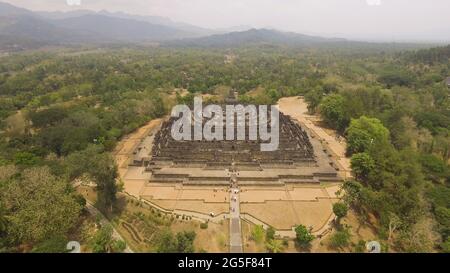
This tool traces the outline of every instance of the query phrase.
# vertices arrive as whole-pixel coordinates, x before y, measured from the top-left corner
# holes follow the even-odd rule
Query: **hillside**
[[[167,43],[168,45],[175,46],[189,46],[212,47],[236,47],[248,45],[263,44],[279,44],[296,46],[305,45],[310,45],[322,43],[339,42],[346,41],[343,39],[331,39],[288,32],[284,32],[268,29],[249,29],[251,30],[213,35],[205,37],[189,39],[183,39]]]
[[[38,48],[44,45],[82,44],[115,43],[157,42],[166,40],[200,36],[203,29],[178,23],[174,23],[167,19],[156,17],[136,17],[122,13],[111,13],[104,11],[98,13],[85,10],[81,10],[68,13],[58,12],[34,12],[5,3],[0,3],[0,34],[3,38],[0,42],[0,50],[11,51]]]
[[[77,31],[91,32],[96,35],[103,35],[105,39],[113,41],[117,40],[129,42],[156,41],[159,41],[188,36],[186,32],[169,27],[160,25],[152,24],[146,22],[128,19],[117,18],[101,15],[84,15],[79,17],[75,17],[53,21],[54,25]]]

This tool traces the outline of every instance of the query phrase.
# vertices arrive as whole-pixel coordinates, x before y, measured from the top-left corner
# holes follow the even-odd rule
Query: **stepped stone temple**
[[[241,128],[238,139],[237,113],[234,119],[234,139],[229,129],[227,134],[227,125],[233,128],[227,119],[214,125],[225,125],[223,129],[223,140],[210,141],[203,138],[196,140],[177,140],[172,137],[172,126],[178,122],[178,118],[169,117],[159,121],[132,146],[130,155],[125,162],[126,170],[123,176],[126,192],[137,197],[158,210],[179,216],[194,218],[201,221],[210,221],[219,224],[229,220],[230,241],[228,245],[230,252],[242,252],[245,244],[243,240],[241,221],[275,228],[278,236],[295,238],[295,227],[300,224],[310,227],[314,235],[321,235],[327,232],[329,223],[334,219],[332,208],[334,203],[339,200],[339,191],[342,180],[340,171],[342,167],[335,154],[329,147],[326,140],[305,123],[280,112],[277,126],[271,127],[272,112],[262,112],[249,111],[244,120],[240,111],[240,121],[245,120],[245,134]],[[262,151],[262,144],[271,143],[273,139],[262,141],[260,135],[261,125],[253,123],[266,114],[268,131],[278,128],[278,149],[271,151]],[[237,106],[236,96],[231,93],[224,103]],[[213,122],[202,117],[203,125]],[[191,124],[191,137],[195,131],[195,124]],[[214,133],[217,138],[221,133],[214,128]],[[190,128],[187,122],[182,128]],[[216,122],[221,118],[214,115]],[[254,138],[255,128],[258,137]],[[191,116],[191,122],[196,119]]]
[[[201,140],[175,141],[171,135],[171,128],[176,119],[171,117],[163,123],[159,131],[152,137],[153,145],[151,151],[142,151],[138,148],[135,153],[135,157],[132,166],[144,166],[146,172],[151,173],[151,182],[158,183],[181,183],[185,185],[198,185],[223,186],[230,185],[230,173],[237,173],[239,185],[277,185],[307,183],[314,183],[340,181],[335,168],[330,158],[325,152],[321,144],[317,139],[311,138],[305,130],[288,116],[280,113],[279,126],[279,148],[275,151],[261,151],[260,147],[261,141],[248,140],[249,128],[248,122],[246,122],[246,140],[230,140],[213,141]],[[235,135],[237,131],[235,127]]]

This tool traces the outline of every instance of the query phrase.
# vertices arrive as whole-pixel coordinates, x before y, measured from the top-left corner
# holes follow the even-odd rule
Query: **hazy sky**
[[[33,10],[68,10],[83,9],[117,11],[143,15],[154,15],[168,17],[174,20],[210,28],[222,28],[241,25],[246,25],[254,27],[270,27],[288,31],[344,37],[345,38],[397,40],[443,40],[450,41],[450,0],[1,0],[6,2]],[[81,6],[70,6],[67,2],[76,2],[81,1]]]

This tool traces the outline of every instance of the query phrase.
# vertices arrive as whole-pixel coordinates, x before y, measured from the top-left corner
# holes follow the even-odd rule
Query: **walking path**
[[[98,209],[94,207],[94,205],[87,201],[86,204],[86,208],[90,214],[91,214],[95,217],[99,217],[101,226],[105,226],[109,225],[112,227],[113,231],[112,237],[116,240],[120,240],[124,242],[126,242],[124,238],[121,236],[110,222]],[[127,253],[133,253],[133,251],[127,245],[125,250],[122,252]]]
[[[230,215],[230,253],[243,253],[242,240],[241,222],[240,217],[239,198],[239,194],[235,194],[234,191],[238,189],[232,188],[230,195],[230,204],[231,208]]]
[[[236,174],[232,172],[231,177],[231,181],[233,185],[230,192],[230,253],[243,253],[242,240],[241,220],[240,217],[240,205],[239,190],[237,186],[237,181]]]

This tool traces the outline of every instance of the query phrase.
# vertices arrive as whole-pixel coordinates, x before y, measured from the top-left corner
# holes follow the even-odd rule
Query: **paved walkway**
[[[230,253],[243,253],[242,240],[241,222],[240,215],[240,204],[239,191],[237,187],[232,187],[230,194]]]

